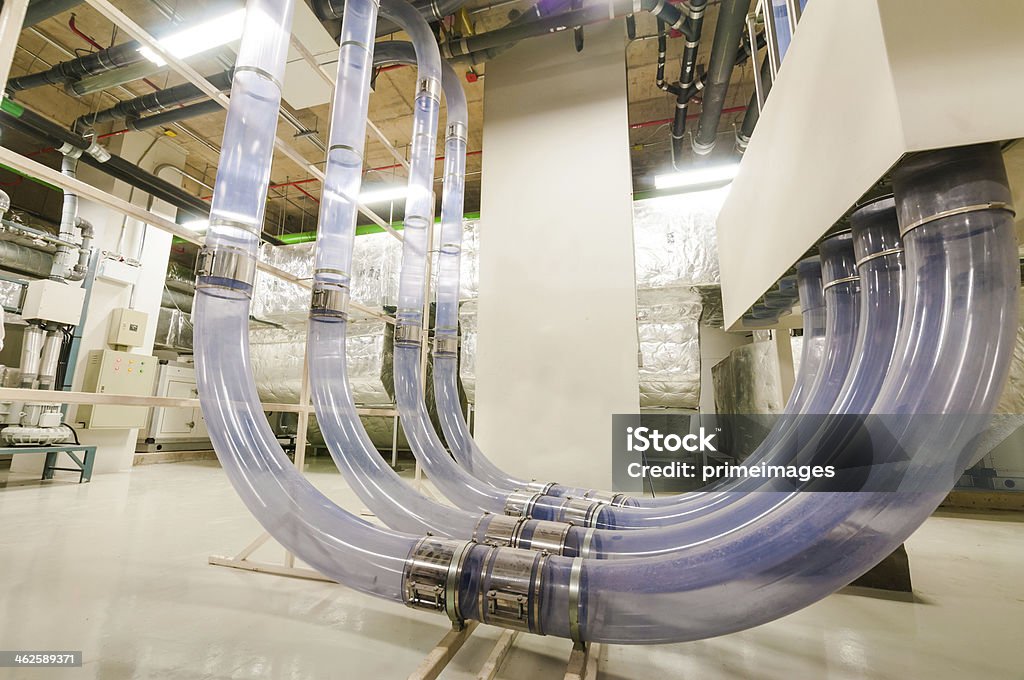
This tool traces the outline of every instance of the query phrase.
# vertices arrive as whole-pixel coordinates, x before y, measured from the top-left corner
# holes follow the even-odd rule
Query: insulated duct
[[[29,2],[22,29],[34,26],[43,21],[56,15],[73,8],[81,4],[82,0],[33,0]]]
[[[901,482],[901,491],[820,494],[787,492],[748,495],[756,505],[775,498],[772,510],[672,553],[640,559],[602,561],[575,559],[468,542],[387,532],[346,513],[313,488],[289,462],[271,432],[253,387],[246,341],[248,301],[280,91],[274,80],[283,70],[291,4],[252,0],[239,64],[252,64],[271,77],[246,73],[236,78],[212,213],[210,239],[200,272],[196,304],[198,382],[203,408],[221,464],[246,505],[279,542],[321,573],[352,588],[462,621],[469,618],[510,628],[598,642],[650,644],[698,639],[745,629],[795,611],[849,583],[902,542],[940,502],[964,463],[1002,388],[1016,331],[1018,268],[1012,221],[1003,207],[1009,199],[997,146],[922,156],[897,171],[896,193],[905,239],[911,294],[893,365],[874,412],[902,416],[889,427],[889,443],[874,448],[873,484]],[[343,26],[376,19],[372,2],[349,0]],[[357,83],[338,82],[338,88],[364,102],[369,71]],[[942,414],[939,428],[905,416],[920,413]],[[949,322],[966,333],[942,333]],[[700,612],[700,616],[679,616],[679,611]]]

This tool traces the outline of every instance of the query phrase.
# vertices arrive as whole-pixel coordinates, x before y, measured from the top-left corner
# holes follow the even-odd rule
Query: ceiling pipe
[[[418,0],[411,4],[421,16],[429,22],[439,21],[456,12],[465,4],[466,0]],[[344,0],[313,0],[311,4],[313,11],[321,21],[339,20],[343,17],[345,5]],[[377,24],[375,32],[376,37],[380,37],[402,30],[395,23],[386,19],[380,19]]]
[[[76,59],[61,62],[46,70],[8,80],[7,88],[8,92],[17,92],[47,85],[64,85],[87,76],[95,75],[144,60],[146,58],[139,52],[140,44],[134,40],[92,53]]]
[[[587,7],[537,19],[520,25],[509,25],[500,29],[460,39],[456,42],[446,42],[441,47],[442,57],[459,60],[474,54],[501,47],[526,39],[581,26],[605,22],[611,19],[626,16],[637,11],[633,0],[613,0],[610,4]],[[639,9],[649,12],[661,19],[670,27],[679,31],[689,39],[693,39],[693,31],[686,21],[686,17],[679,8],[660,0],[638,0]]]
[[[736,148],[740,155],[744,153],[755,128],[758,122],[762,105],[759,99],[756,89],[752,94],[745,113],[741,126],[736,133]],[[760,68],[760,78],[764,88],[764,95],[766,99],[772,87],[772,78],[770,60],[766,53]]]
[[[696,134],[690,143],[695,153],[702,156],[710,154],[715,145],[719,125],[730,81],[737,59],[737,47],[741,41],[751,0],[724,0],[720,6],[708,69],[708,76],[703,95],[701,116]]]
[[[686,38],[680,69],[680,74],[671,135],[671,159],[673,167],[677,170],[681,169],[682,151],[686,131],[687,109],[694,90],[696,78],[696,60],[701,37],[704,15],[707,5],[707,0],[691,0],[688,17],[693,36]],[[661,46],[661,40],[659,36],[659,49]],[[659,60],[663,59],[659,52]]]
[[[145,113],[159,111],[207,97],[205,93],[192,83],[185,83],[122,102],[110,108],[80,116],[72,125],[72,129],[82,134],[88,133],[96,124],[122,119],[135,120]],[[232,69],[208,77],[209,82],[222,91],[230,89],[232,78]]]

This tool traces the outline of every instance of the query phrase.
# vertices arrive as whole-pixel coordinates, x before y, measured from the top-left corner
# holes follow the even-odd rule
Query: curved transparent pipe
[[[1011,203],[998,145],[926,153],[904,162],[896,171],[895,186],[904,238],[909,283],[906,313],[890,371],[872,411],[881,421],[872,425],[872,490],[846,493],[782,493],[773,511],[742,527],[668,557],[642,560],[579,561],[551,558],[546,567],[541,613],[545,632],[570,636],[570,613],[579,617],[577,638],[610,643],[656,643],[697,639],[741,630],[790,613],[846,585],[903,542],[939,504],[965,466],[1005,383],[1017,326],[1019,271],[1013,221],[1006,209],[978,207]],[[577,584],[579,595],[570,595],[570,582]],[[889,484],[898,484],[899,491],[882,491]]]
[[[608,642],[649,643],[690,640],[740,630],[794,611],[851,581],[897,545],[937,506],[970,456],[970,448],[1002,390],[1016,333],[1018,273],[1013,222],[997,204],[1010,202],[997,145],[914,158],[896,171],[896,186],[906,238],[907,268],[914,281],[908,301],[908,323],[902,328],[891,375],[885,381],[875,414],[896,414],[873,451],[872,482],[899,481],[901,493],[787,494],[772,513],[672,556],[642,560],[600,561],[562,558],[410,536],[377,529],[335,507],[295,471],[275,441],[259,404],[247,361],[248,272],[242,258],[214,258],[202,267],[196,306],[198,376],[204,408],[217,452],[238,493],[271,534],[308,563],[353,588],[435,611],[579,639]],[[288,15],[263,30],[247,29],[246,38],[283,45]],[[423,590],[420,574],[441,574],[442,584]],[[938,413],[945,419],[923,422],[907,416]],[[258,183],[239,193],[264,194],[267,185]],[[274,133],[269,127],[253,138],[266,143]],[[250,160],[261,158],[259,146],[248,149]],[[911,220],[916,212],[932,218],[919,224]],[[524,596],[522,575],[522,566],[528,566]],[[700,613],[679,618],[678,611]]]
[[[314,278],[317,292],[311,305],[307,349],[313,402],[328,450],[345,479],[366,506],[389,527],[402,531],[468,538],[473,536],[481,517],[477,514],[440,504],[414,491],[385,463],[360,422],[348,377],[346,353],[348,296],[362,168],[369,89],[364,87],[375,62],[375,17],[360,15],[345,23],[341,39],[338,84],[332,109],[333,115],[325,175],[327,189],[320,204],[317,262]],[[437,116],[436,106],[429,103],[429,92],[420,91],[416,104],[416,130],[429,129],[430,123],[423,119]],[[385,0],[380,13],[388,18],[415,11],[407,3]],[[430,64],[419,71],[419,82],[433,77]],[[459,117],[457,101],[448,115]],[[424,164],[421,158],[413,157],[417,170]],[[425,145],[418,145],[413,152],[421,154]],[[464,96],[461,119],[465,128]],[[353,83],[361,85],[357,97]]]
[[[442,73],[441,61],[436,42],[428,24],[419,16],[401,16],[396,1],[394,18],[401,19],[415,46],[420,73],[414,116],[414,130],[410,155],[409,190],[405,208],[403,249],[395,327],[395,382],[396,402],[402,426],[414,455],[436,487],[458,507],[471,511],[503,512],[508,496],[514,489],[490,486],[455,464],[434,430],[425,406],[420,366],[429,228],[433,221],[433,192],[434,152],[437,130],[437,112]],[[464,146],[465,132],[460,132],[463,141],[457,146]],[[455,170],[446,160],[446,171]],[[459,162],[453,155],[450,162]]]
[[[860,289],[857,282],[854,251],[849,233],[832,237],[822,244],[821,269],[805,261],[798,267],[802,303],[807,306],[812,319],[818,312],[817,300],[819,295],[825,302],[826,316],[825,355],[809,387],[801,391],[796,400],[799,411],[784,413],[765,439],[743,464],[790,464],[800,452],[802,443],[812,434],[805,424],[805,413],[828,413],[843,386],[852,361],[858,335]],[[656,529],[713,515],[720,516],[735,503],[742,500],[745,492],[756,490],[764,484],[764,479],[747,477],[720,482],[707,491],[692,492],[669,497],[671,503],[635,507],[607,504],[590,512],[587,523],[602,529]],[[579,521],[576,504],[558,497],[534,495],[526,504],[524,512],[535,518],[553,521]],[[819,293],[820,276],[825,276],[824,293]]]
[[[249,510],[275,539],[315,569],[359,591],[402,602],[402,580],[405,558],[419,538],[381,530],[338,508],[309,484],[293,466],[278,443],[259,402],[250,367],[248,324],[251,291],[270,168],[293,5],[292,0],[250,0],[247,6],[244,35],[239,51],[211,211],[211,222],[197,282],[194,323],[197,386],[210,437],[226,475]]]

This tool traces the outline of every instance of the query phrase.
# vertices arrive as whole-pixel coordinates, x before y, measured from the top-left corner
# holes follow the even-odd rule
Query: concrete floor
[[[97,476],[85,486],[60,480],[42,485],[24,475],[0,473],[0,576],[0,649],[84,650],[83,669],[0,670],[0,678],[189,678],[405,678],[445,632],[444,620],[360,595],[337,585],[243,572],[205,564],[208,555],[235,553],[260,532],[214,463],[199,462],[145,466],[128,473]],[[943,514],[930,519],[907,543],[916,587],[915,604],[842,593],[776,622],[734,635],[694,643],[646,648],[602,647],[601,678],[857,678],[913,680],[1024,678],[1020,647],[1024,634],[1024,516]],[[503,678],[561,678],[570,646],[566,640],[521,636],[500,672]],[[442,677],[474,678],[500,631],[481,626]],[[328,461],[314,460],[309,475],[324,492],[352,510],[360,507]],[[280,560],[281,548],[269,545],[255,556]]]

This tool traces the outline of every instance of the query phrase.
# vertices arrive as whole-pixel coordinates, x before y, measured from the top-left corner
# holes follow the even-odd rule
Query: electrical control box
[[[86,292],[84,288],[47,279],[33,281],[28,284],[22,311],[22,317],[27,320],[39,320],[74,326],[79,324],[84,304]]]
[[[141,347],[144,343],[144,337],[148,320],[148,314],[136,310],[125,308],[119,308],[112,311],[109,324],[107,341],[109,345],[116,347]]]
[[[107,394],[138,396],[152,396],[158,372],[158,361],[156,357],[113,350],[91,350],[88,356],[84,378],[83,391]],[[149,406],[87,404],[79,407],[76,420],[87,429],[128,429],[146,426],[149,418]]]

